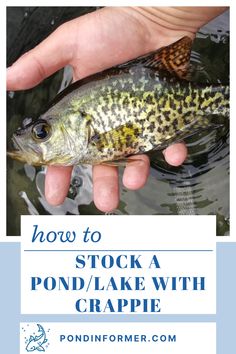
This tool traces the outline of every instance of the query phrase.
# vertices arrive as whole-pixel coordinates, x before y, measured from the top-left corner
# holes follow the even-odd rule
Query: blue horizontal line
[[[98,250],[90,249],[86,250],[82,249],[68,249],[70,250],[64,249],[63,250],[57,249],[51,249],[41,250],[42,249],[37,250],[27,249],[23,251],[26,252],[212,252],[215,250],[209,249],[198,250],[192,249],[188,250],[176,249],[178,250],[168,249],[148,250],[140,250],[142,249],[134,250]]]

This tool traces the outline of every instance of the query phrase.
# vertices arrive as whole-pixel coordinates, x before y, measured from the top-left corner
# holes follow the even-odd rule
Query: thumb
[[[46,78],[69,63],[73,55],[74,41],[76,37],[72,35],[76,32],[72,29],[73,23],[67,22],[54,31],[53,33],[37,46],[33,49],[26,53],[15,62],[12,66],[7,69],[7,90],[19,90],[32,88]]]

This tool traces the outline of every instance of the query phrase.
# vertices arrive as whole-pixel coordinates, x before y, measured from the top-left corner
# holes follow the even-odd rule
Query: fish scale
[[[209,93],[213,93],[213,87],[208,87],[204,89],[198,87],[194,87],[194,83],[187,83],[184,81],[181,83],[162,82],[157,77],[153,83],[150,79],[146,86],[136,86],[136,90],[131,92],[123,91],[119,91],[119,97],[116,96],[116,92],[112,92],[112,89],[107,91],[106,100],[99,98],[98,106],[94,100],[94,105],[86,112],[94,118],[94,129],[103,134],[110,131],[110,133],[104,135],[105,141],[100,140],[99,151],[104,152],[100,159],[105,158],[106,152],[106,146],[110,149],[109,141],[113,142],[114,154],[113,158],[117,159],[120,154],[135,153],[131,150],[136,147],[135,141],[127,140],[127,145],[119,143],[114,144],[115,141],[120,142],[117,135],[112,139],[113,130],[122,125],[133,123],[136,128],[140,128],[134,134],[140,145],[139,152],[145,151],[145,145],[147,145],[146,151],[155,148],[169,140],[173,135],[177,135],[181,136],[182,131],[188,135],[188,131],[192,126],[197,127],[203,127],[209,122],[205,118],[205,114],[206,108],[210,110],[212,114],[223,113],[215,111],[219,106],[214,106],[214,102],[219,98],[221,103],[225,109],[223,112],[224,116],[228,114],[227,88],[220,86],[215,90],[214,94],[208,97]],[[104,105],[106,108],[105,112],[101,111],[103,106],[102,102],[108,102],[110,99],[110,105]],[[124,130],[119,130],[120,135],[125,136]],[[148,68],[146,71],[146,77],[150,77]],[[119,81],[116,78],[116,89],[119,85]],[[124,82],[121,77],[123,83],[122,87],[126,88]],[[105,127],[100,124],[106,122]],[[99,106],[99,115],[96,110]],[[134,102],[139,103],[134,106]],[[129,152],[125,151],[129,148]]]
[[[217,126],[217,115],[229,116],[229,86],[217,85],[201,85],[187,80],[188,64],[192,42],[187,36],[178,41],[153,53],[121,65],[90,76],[71,85],[55,98],[45,113],[40,116],[39,120],[24,128],[14,134],[13,140],[18,150],[8,153],[13,157],[36,165],[45,164],[63,165],[111,163],[126,159],[131,155],[142,153],[154,149],[162,149],[175,141],[181,140],[199,130]]]

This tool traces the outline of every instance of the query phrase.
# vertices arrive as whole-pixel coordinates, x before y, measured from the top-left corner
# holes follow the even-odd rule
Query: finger
[[[26,53],[15,62],[12,66],[7,69],[7,90],[13,90],[27,89],[36,85],[44,79],[63,67],[69,63],[73,55],[74,31],[72,29],[73,23],[68,22],[61,26],[56,30],[46,39],[33,49]]]
[[[116,167],[97,165],[93,169],[93,186],[94,202],[97,208],[103,212],[107,212],[111,211],[117,207],[119,203],[119,187],[118,174],[118,170]]]
[[[67,195],[69,189],[72,169],[72,167],[71,167],[48,166],[45,179],[45,196],[48,203],[52,205],[58,205],[62,204]]]
[[[129,189],[134,190],[141,188],[144,186],[147,180],[149,174],[149,170],[150,164],[149,159],[147,155],[138,155],[130,157],[130,160],[134,158],[134,162],[128,162],[128,163],[124,171],[123,178],[123,183],[125,187]]]
[[[185,160],[187,157],[187,149],[185,144],[183,143],[178,143],[171,145],[164,150],[163,153],[167,163],[168,163],[173,166],[178,166],[182,164]]]

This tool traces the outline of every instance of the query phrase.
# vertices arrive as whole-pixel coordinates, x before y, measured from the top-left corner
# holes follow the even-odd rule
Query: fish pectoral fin
[[[37,348],[37,350],[43,352],[41,351],[45,352],[45,350],[40,344]]]

